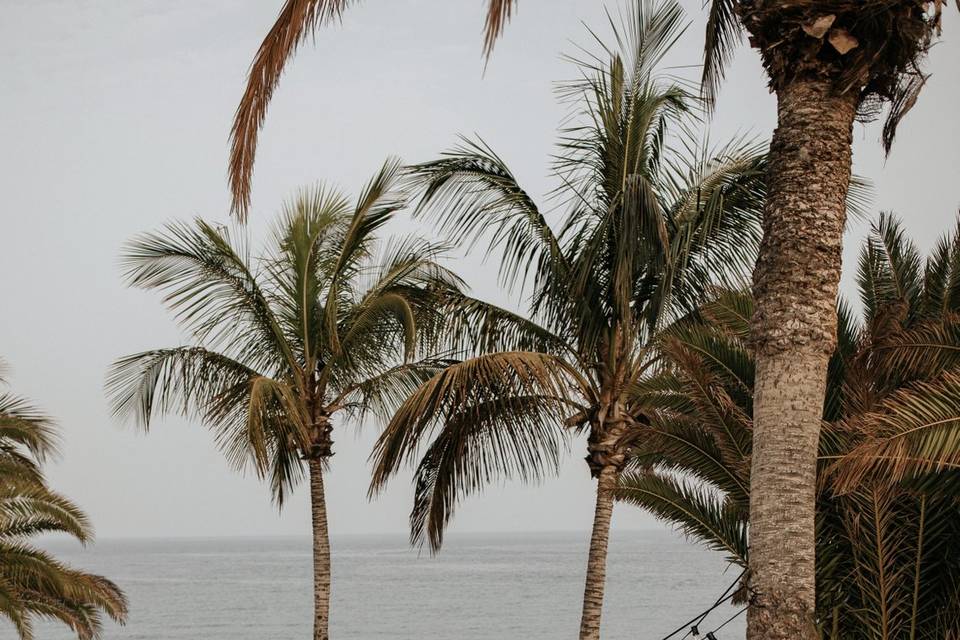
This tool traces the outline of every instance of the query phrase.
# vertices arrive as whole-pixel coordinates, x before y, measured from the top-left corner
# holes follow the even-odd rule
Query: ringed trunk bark
[[[750,533],[751,605],[748,611],[748,640],[803,640],[815,638],[815,504],[817,451],[825,392],[827,364],[836,340],[836,298],[840,276],[842,241],[851,168],[852,127],[858,102],[858,95],[837,95],[828,81],[797,79],[778,90],[778,125],[771,142],[768,173],[768,195],[764,213],[764,232],[754,276],[755,310],[751,328],[756,352],[753,447],[750,492]]]
[[[600,472],[597,481],[597,492],[595,512],[587,566],[579,640],[598,640],[600,636],[600,626],[605,584],[605,578],[609,533],[614,501],[614,495],[619,471],[617,465],[606,465]]]
[[[311,457],[309,461],[310,481],[310,491],[312,515],[314,590],[314,640],[329,640],[329,606],[331,587],[330,551],[323,479],[323,462],[321,458]]]

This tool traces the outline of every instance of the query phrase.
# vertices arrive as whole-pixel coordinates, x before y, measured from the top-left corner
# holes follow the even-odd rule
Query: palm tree
[[[956,517],[960,463],[960,287],[960,229],[943,239],[925,265],[893,216],[883,215],[863,251],[859,271],[860,294],[865,311],[860,323],[845,305],[840,304],[838,345],[830,361],[818,469],[815,624],[819,637],[851,639],[946,638],[960,632],[960,591],[958,587],[960,524]],[[635,386],[635,402],[645,405],[651,426],[638,430],[632,470],[622,476],[617,498],[643,507],[746,568],[754,546],[747,546],[747,528],[751,523],[751,438],[754,427],[754,358],[749,346],[752,301],[746,294],[726,293],[704,307],[701,321],[678,325],[663,339],[664,371]]]
[[[502,249],[501,275],[507,285],[529,284],[532,295],[527,319],[513,318],[506,331],[501,323],[460,323],[473,327],[463,358],[426,381],[400,408],[376,444],[373,492],[407,461],[416,461],[421,444],[427,446],[416,470],[415,504],[411,516],[412,539],[437,549],[457,501],[500,476],[534,480],[555,469],[569,431],[588,434],[586,463],[597,482],[595,512],[586,575],[580,638],[599,638],[613,492],[627,453],[619,442],[638,420],[627,392],[651,364],[648,341],[664,319],[696,305],[704,288],[714,280],[746,278],[758,239],[763,187],[763,157],[756,147],[738,140],[711,152],[688,138],[695,119],[696,99],[680,84],[657,76],[654,68],[683,29],[683,14],[676,2],[636,3],[613,36],[620,49],[605,48],[594,58],[577,63],[584,80],[564,86],[577,114],[561,139],[555,173],[560,185],[555,196],[569,207],[558,233],[501,159],[483,142],[467,142],[435,161],[410,167],[411,180],[423,190],[419,211],[437,216],[442,229],[455,238],[489,239],[491,250]]]
[[[66,625],[82,640],[100,638],[103,614],[122,624],[127,616],[127,601],[119,588],[106,578],[73,569],[60,562],[49,553],[30,544],[30,538],[47,533],[65,533],[85,544],[93,539],[89,520],[76,505],[48,488],[42,475],[42,463],[56,451],[57,434],[53,421],[23,398],[5,391],[0,393],[0,615],[11,621],[21,640],[34,639],[33,623],[36,618],[54,619]]]
[[[940,28],[941,1],[919,3],[908,0],[711,0],[706,39],[703,87],[710,100],[723,78],[724,68],[744,30],[760,55],[778,103],[778,125],[771,140],[768,181],[769,194],[764,211],[764,234],[754,275],[755,312],[751,336],[756,348],[756,400],[754,408],[751,508],[751,608],[748,613],[748,638],[769,640],[811,637],[815,595],[815,512],[816,458],[828,360],[835,347],[837,322],[835,303],[840,275],[846,197],[851,174],[852,129],[855,118],[874,118],[883,101],[891,104],[882,135],[888,152],[899,121],[914,104],[927,78],[919,66]]]
[[[214,434],[217,445],[237,469],[248,467],[268,479],[275,502],[281,507],[288,492],[308,473],[312,511],[315,608],[314,639],[328,639],[330,557],[323,477],[332,454],[334,423],[372,415],[387,418],[395,406],[438,368],[435,362],[411,359],[435,337],[442,310],[442,295],[458,290],[460,281],[436,261],[443,247],[415,238],[389,243],[377,256],[376,235],[404,203],[395,188],[400,164],[389,160],[367,186],[354,207],[339,193],[321,188],[303,191],[285,206],[276,226],[272,249],[255,260],[227,230],[202,221],[169,225],[163,232],[143,235],[128,244],[123,259],[131,285],[163,291],[165,302],[191,337],[189,345],[137,353],[118,360],[107,376],[113,411],[148,428],[153,415],[174,412],[197,416]]]
[[[768,200],[765,207],[763,240],[755,274],[758,397],[755,436],[760,454],[754,458],[753,586],[755,606],[750,615],[750,638],[798,638],[807,633],[814,600],[814,523],[815,457],[827,362],[836,340],[835,301],[840,274],[841,248],[851,167],[852,126],[856,118],[873,118],[883,101],[891,104],[882,137],[888,152],[900,120],[914,104],[927,78],[919,66],[941,27],[942,0],[710,0],[702,88],[711,103],[724,76],[724,70],[745,30],[760,55],[778,101],[778,125],[771,142]],[[257,53],[233,123],[229,174],[235,210],[242,219],[249,205],[250,182],[257,139],[271,97],[285,65],[301,42],[319,26],[338,19],[350,0],[288,0]],[[484,50],[488,55],[518,0],[488,0]]]

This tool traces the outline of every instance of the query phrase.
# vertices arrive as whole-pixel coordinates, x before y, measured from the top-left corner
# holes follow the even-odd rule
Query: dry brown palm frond
[[[229,177],[233,200],[232,206],[235,213],[241,220],[245,218],[250,202],[250,184],[259,131],[264,121],[268,105],[286,64],[306,37],[317,27],[338,19],[351,0],[287,0],[272,27],[261,44],[251,65],[245,91],[236,112],[231,132],[231,145]]]
[[[494,45],[512,16],[513,10],[518,0],[489,0],[484,32],[484,43],[483,47],[484,55],[488,57],[491,53]]]
[[[954,372],[946,372],[936,381],[918,383],[894,393],[875,410],[847,422],[848,426],[868,436],[865,441],[833,465],[834,482],[840,492],[850,491],[874,474],[882,474],[886,481],[894,483],[907,478],[947,469],[960,469],[960,375]]]
[[[288,61],[292,58],[300,44],[319,27],[339,20],[344,10],[357,0],[286,0],[274,24],[260,45],[249,70],[246,88],[236,111],[231,131],[231,148],[228,174],[232,198],[232,210],[240,220],[244,220],[249,210],[252,174],[259,134],[264,122],[268,106]],[[484,30],[483,54],[488,58],[496,41],[511,18],[517,0],[489,0]]]

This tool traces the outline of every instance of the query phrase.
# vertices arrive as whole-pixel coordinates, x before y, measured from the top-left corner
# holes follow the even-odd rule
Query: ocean
[[[333,537],[333,582],[331,632],[332,640],[408,639],[427,640],[553,640],[577,637],[588,537],[586,533],[534,533],[526,534],[451,534],[437,557],[411,549],[401,534]],[[310,640],[312,612],[310,542],[308,538],[225,538],[221,539],[103,540],[86,549],[55,542],[46,545],[66,562],[113,578],[126,592],[131,602],[130,620],[123,628],[108,622],[104,635],[107,640]],[[738,574],[718,555],[667,531],[614,531],[611,539],[603,629],[605,640],[659,640],[714,603]],[[702,633],[714,629],[739,610],[725,604],[699,625]],[[745,623],[741,614],[715,634],[719,640],[743,639]],[[36,631],[39,640],[68,640],[72,636],[63,628],[43,622]],[[12,630],[0,623],[0,638],[12,637]]]

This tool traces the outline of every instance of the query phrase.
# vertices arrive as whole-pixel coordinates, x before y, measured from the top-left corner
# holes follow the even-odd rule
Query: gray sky
[[[177,218],[199,216],[227,221],[228,196],[225,178],[228,130],[249,62],[281,1],[183,0],[109,2],[85,0],[4,0],[0,36],[0,183],[2,300],[0,353],[10,361],[15,390],[34,399],[60,420],[64,434],[63,458],[50,467],[51,481],[87,509],[101,537],[307,534],[309,517],[305,492],[300,490],[281,515],[270,505],[267,490],[254,479],[233,474],[202,427],[177,419],[162,420],[147,437],[108,419],[102,388],[105,367],[120,354],[180,343],[179,333],[155,293],[124,289],[116,263],[120,245],[131,236]],[[482,3],[477,0],[367,2],[347,13],[343,27],[324,31],[294,59],[270,109],[256,165],[251,232],[258,237],[284,198],[299,186],[324,179],[354,194],[389,153],[413,162],[428,159],[454,143],[456,133],[480,133],[509,164],[532,194],[548,190],[548,159],[563,110],[555,102],[551,84],[573,74],[558,54],[572,50],[567,40],[588,43],[581,20],[603,29],[602,4],[596,0],[524,0],[484,74],[480,55]],[[934,76],[901,129],[892,157],[883,159],[877,125],[856,127],[855,171],[876,182],[874,211],[896,210],[925,250],[954,220],[960,200],[960,129],[954,110],[959,101],[960,18],[947,8],[944,41],[934,49],[928,68]],[[497,486],[465,503],[453,523],[453,531],[587,529],[591,518],[593,489],[577,442],[559,478],[539,487]],[[412,490],[405,475],[376,503],[366,502],[367,456],[377,425],[360,432],[340,425],[328,491],[332,533],[404,531]],[[743,131],[767,137],[775,121],[775,103],[767,91],[756,55],[744,46],[728,79],[710,135],[717,142]],[[697,64],[700,58],[703,17],[699,1],[684,0],[694,24],[670,59],[670,64]],[[512,305],[496,288],[495,266],[470,257],[458,264],[479,295]],[[849,291],[853,259],[868,224],[852,223],[847,238],[845,288]],[[617,528],[649,527],[651,519],[625,506],[615,515]]]

